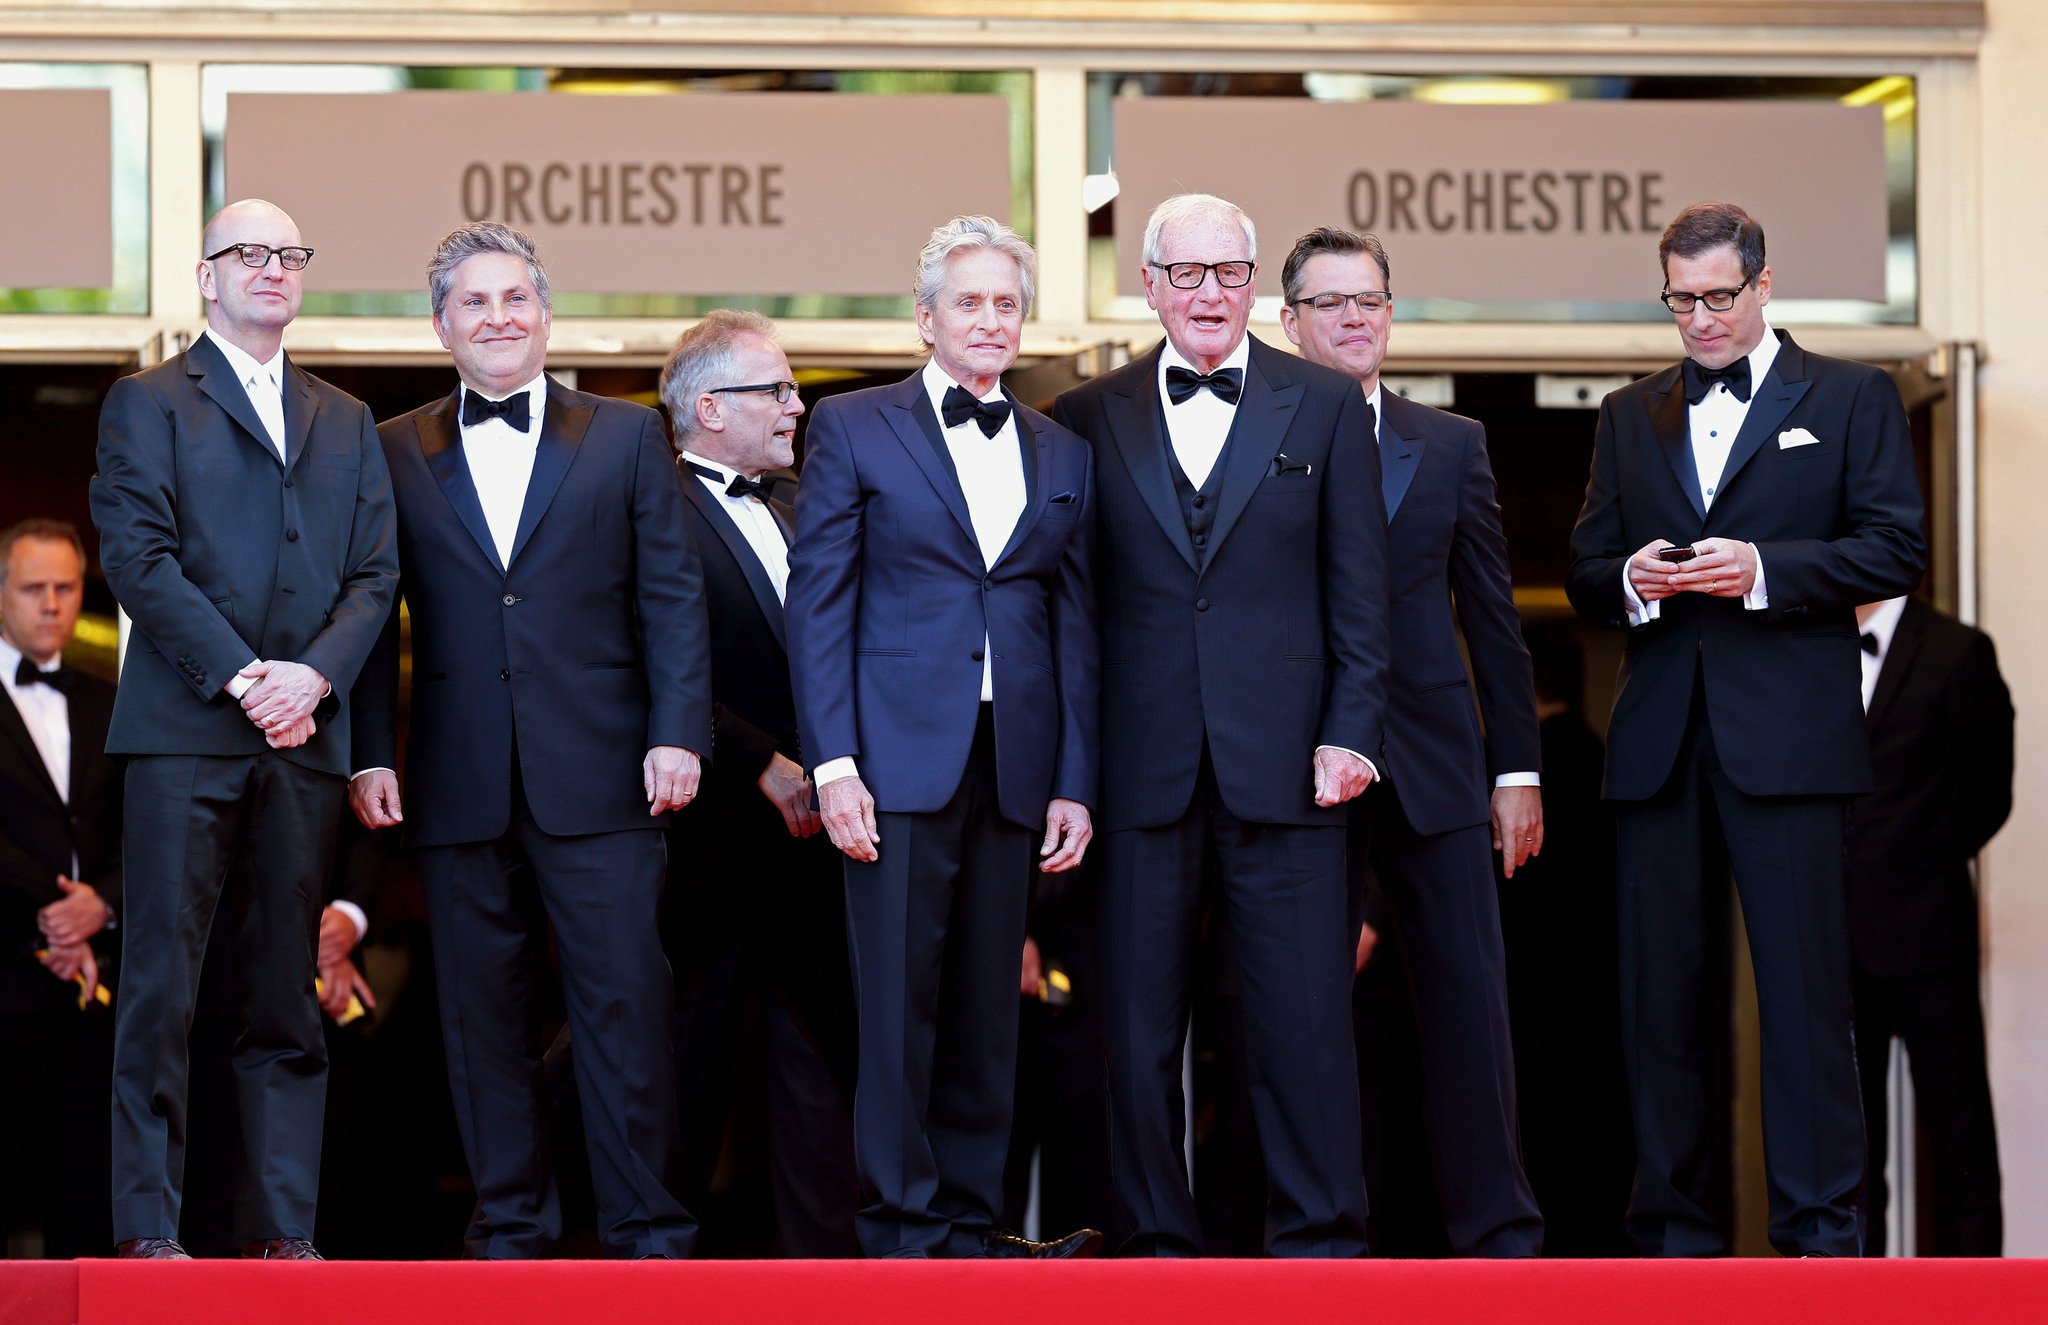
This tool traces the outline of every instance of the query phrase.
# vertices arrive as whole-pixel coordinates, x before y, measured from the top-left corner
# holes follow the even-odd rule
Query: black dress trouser
[[[242,1139],[234,1222],[237,1243],[313,1235],[325,1107],[327,1054],[314,985],[319,918],[342,809],[345,779],[299,766],[275,751],[251,756],[137,756],[129,761],[125,781],[123,951],[116,1031],[113,1102],[113,1227],[115,1240],[179,1236],[187,1126],[188,1042],[209,932],[231,866],[250,881],[235,893],[234,932],[244,1025],[233,1054]]]

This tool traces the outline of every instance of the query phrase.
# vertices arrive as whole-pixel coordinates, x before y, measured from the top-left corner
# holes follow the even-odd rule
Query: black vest
[[[1159,432],[1166,454],[1167,464],[1199,569],[1206,566],[1209,537],[1213,527],[1222,480],[1235,436],[1235,420],[1201,488],[1195,488],[1179,463],[1162,407]]]

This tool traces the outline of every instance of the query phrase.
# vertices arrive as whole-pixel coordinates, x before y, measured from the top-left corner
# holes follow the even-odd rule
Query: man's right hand
[[[1658,539],[1644,546],[1629,559],[1626,572],[1630,583],[1638,596],[1645,604],[1674,596],[1681,590],[1672,583],[1672,577],[1682,569],[1685,563],[1668,563],[1655,555],[1659,550],[1677,546],[1666,539]]]
[[[757,785],[762,793],[779,810],[793,838],[806,838],[818,832],[822,826],[819,813],[811,808],[811,788],[801,766],[777,752],[757,780]]]
[[[74,980],[78,974],[83,973],[88,994],[97,987],[99,980],[96,956],[88,942],[71,945],[52,945],[38,953],[38,959],[53,976],[67,982]]]
[[[833,845],[855,861],[869,862],[877,860],[880,839],[875,820],[875,803],[859,776],[849,776],[834,780],[818,790],[823,823]]]
[[[350,782],[348,790],[350,804],[358,819],[367,828],[373,830],[397,826],[403,818],[399,786],[396,776],[390,770],[376,769],[361,773]]]

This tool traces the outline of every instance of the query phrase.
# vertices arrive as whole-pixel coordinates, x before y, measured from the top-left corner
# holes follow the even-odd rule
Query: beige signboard
[[[0,178],[10,185],[0,189],[0,288],[42,287],[104,289],[113,285],[111,92],[103,89],[0,90]]]
[[[1887,205],[1882,109],[1820,102],[1585,101],[1513,106],[1216,97],[1127,99],[1115,111],[1119,290],[1138,295],[1144,217],[1163,198],[1186,190],[1219,194],[1243,206],[1260,231],[1259,293],[1277,296],[1283,259],[1296,237],[1320,225],[1375,232],[1390,252],[1396,295],[1471,301],[1648,301],[1660,291],[1657,239],[1674,214],[1698,200],[1736,201],[1763,223],[1777,295],[1805,299],[1885,300]]]
[[[505,221],[535,236],[555,290],[597,294],[900,295],[910,291],[915,255],[933,227],[960,213],[986,213],[1008,220],[1011,192],[1007,101],[997,96],[792,93],[646,96],[422,91],[381,94],[233,94],[228,97],[225,168],[228,197],[266,197],[292,214],[316,256],[306,275],[311,291],[421,291],[426,263],[442,235],[468,220]]]

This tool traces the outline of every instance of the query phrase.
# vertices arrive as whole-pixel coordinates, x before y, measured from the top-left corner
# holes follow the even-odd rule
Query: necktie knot
[[[501,418],[516,431],[525,432],[531,424],[530,393],[523,390],[498,401],[491,401],[465,388],[461,413],[461,424],[465,427],[475,426],[493,418]]]
[[[1210,373],[1199,373],[1190,368],[1172,364],[1166,370],[1166,383],[1168,398],[1173,405],[1182,404],[1200,391],[1206,389],[1219,401],[1232,405],[1238,403],[1242,388],[1242,370],[1234,367],[1220,368]]]
[[[1745,402],[1750,400],[1752,392],[1751,364],[1746,356],[1718,369],[1708,368],[1689,358],[1684,361],[1682,369],[1686,398],[1689,405],[1697,405],[1708,395],[1716,382],[1722,383],[1730,394]]]
[[[15,687],[24,689],[35,684],[43,684],[62,694],[68,694],[72,687],[72,674],[71,669],[61,666],[54,671],[43,671],[24,656],[18,663],[15,679]]]
[[[941,416],[947,428],[957,427],[971,419],[975,421],[986,438],[993,438],[1010,416],[1011,408],[1009,400],[981,401],[956,384],[948,388],[943,398]]]

